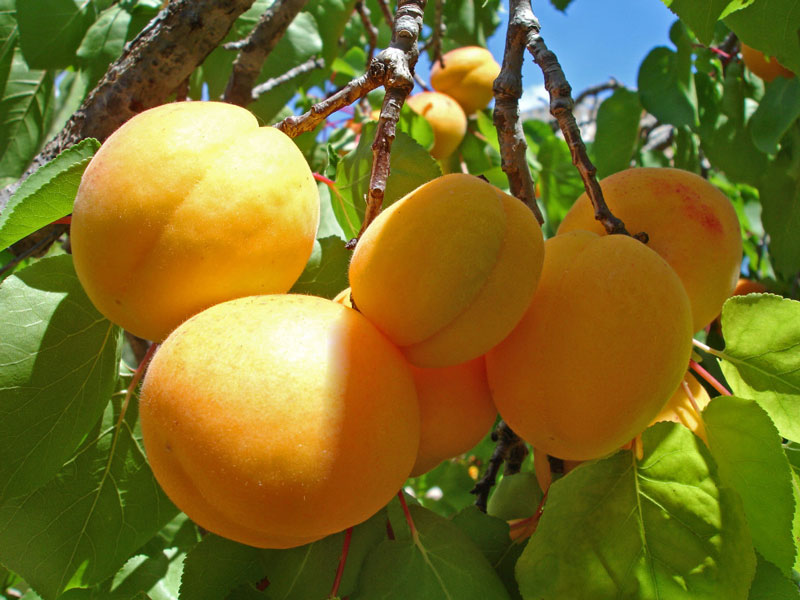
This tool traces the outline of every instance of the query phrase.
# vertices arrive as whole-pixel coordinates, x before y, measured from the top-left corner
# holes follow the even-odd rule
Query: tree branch
[[[538,25],[530,9],[529,1],[511,0],[505,49],[501,71],[493,85],[495,104],[493,120],[498,136],[501,153],[501,166],[508,179],[511,193],[530,208],[541,225],[545,222],[536,202],[533,180],[526,157],[527,145],[520,121],[518,101],[522,94],[522,83],[521,70],[529,31]]]
[[[593,205],[596,219],[601,222],[609,234],[629,234],[622,221],[613,215],[606,204],[599,184],[596,178],[596,168],[590,160],[572,111],[574,104],[571,97],[571,89],[555,54],[549,50],[540,34],[539,23],[532,11],[530,0],[519,0],[519,9],[528,25],[527,38],[527,48],[544,74],[545,87],[550,95],[550,113],[556,120],[570,149],[573,163],[579,172],[587,194]],[[638,234],[634,237],[646,242],[646,234]]]
[[[394,20],[386,0],[376,0],[383,14],[385,20],[388,26],[394,30]],[[399,11],[399,3],[398,5],[398,13]]]
[[[500,422],[490,438],[497,444],[489,461],[487,470],[483,477],[478,481],[470,492],[476,496],[475,505],[481,512],[486,512],[489,494],[494,485],[501,466],[506,461],[505,474],[510,475],[519,472],[521,464],[528,452],[525,444],[504,421]]]
[[[258,85],[252,89],[252,100],[256,100],[261,95],[268,92],[282,84],[287,82],[296,77],[314,70],[322,68],[325,66],[324,60],[313,57],[308,60],[287,71],[283,74],[274,78],[268,80],[263,83]]]
[[[363,1],[360,0],[356,3],[355,8],[359,15],[367,35],[369,47],[368,54],[368,63],[373,59],[375,50],[377,47],[377,41],[378,31],[370,19],[370,13],[369,9]]]
[[[0,192],[0,212],[4,208],[13,193],[27,176],[67,148],[81,140],[90,137],[103,141],[129,118],[144,110],[164,103],[181,85],[223,39],[238,16],[249,8],[255,0],[174,0],[127,45],[121,57],[111,65],[104,76],[58,135],[45,146],[19,181]]]
[[[306,3],[306,0],[277,0],[264,14],[247,38],[236,46],[240,51],[233,65],[233,69],[223,97],[224,101],[243,106],[248,106],[253,100],[253,88],[266,58],[279,42],[288,27]]]

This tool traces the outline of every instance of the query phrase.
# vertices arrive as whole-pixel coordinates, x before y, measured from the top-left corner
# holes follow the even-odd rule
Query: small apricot
[[[488,49],[477,46],[468,46],[451,50],[442,56],[443,68],[437,60],[432,67],[430,77],[431,86],[437,91],[451,96],[460,104],[464,111],[468,115],[487,107],[493,96],[493,84],[500,72],[501,68]]]
[[[71,230],[71,243],[76,272],[90,299],[104,316],[138,336],[159,341],[184,320],[208,306],[237,297],[258,294],[287,292],[300,275],[311,253],[319,219],[319,196],[312,174],[300,150],[289,137],[273,127],[260,127],[254,115],[239,106],[217,102],[179,102],[156,107],[136,115],[110,136],[90,162],[82,178],[74,205]]]
[[[779,76],[790,78],[794,77],[794,73],[785,67],[773,57],[768,57],[761,51],[741,43],[740,51],[742,55],[742,59],[746,67],[753,73],[766,82],[770,82]]]
[[[691,311],[686,293],[673,269],[658,254],[631,237],[621,235],[601,236],[585,231],[575,231],[550,238],[545,244],[545,261],[540,281],[526,314],[510,335],[486,354],[488,380],[496,408],[512,430],[538,450],[565,460],[589,460],[613,452],[643,430],[655,417],[678,386],[686,370],[692,349]]]
[[[730,200],[718,189],[702,177],[687,171],[671,168],[631,168],[611,175],[599,181],[604,197],[612,213],[623,221],[630,233],[645,232],[650,236],[647,246],[663,257],[680,277],[691,303],[694,331],[700,330],[714,319],[733,290],[739,275],[742,256],[742,245],[739,221]],[[576,201],[558,228],[558,234],[578,230],[586,230],[605,235],[605,229],[594,217],[594,212],[588,196],[584,193]]]
[[[543,240],[541,230],[531,211],[520,201],[479,178],[464,174],[447,174],[420,186],[382,212],[365,231],[354,251],[349,270],[352,298],[359,310],[398,346],[412,364],[422,367],[438,367],[454,365],[480,356],[505,337],[521,318],[535,290],[543,259]]]
[[[430,124],[434,134],[434,144],[429,153],[436,159],[442,159],[451,155],[458,147],[466,134],[467,126],[467,119],[461,107],[453,98],[438,92],[422,92],[407,98],[406,103],[412,110],[425,118]]]
[[[416,459],[420,432],[418,402],[409,366],[398,350],[359,313],[323,298],[295,295],[267,295],[242,298],[218,304],[192,317],[173,331],[157,351],[146,374],[141,391],[140,417],[146,453],[155,477],[171,500],[199,525],[222,536],[253,546],[279,548],[305,544],[366,520],[388,502],[405,482]]]

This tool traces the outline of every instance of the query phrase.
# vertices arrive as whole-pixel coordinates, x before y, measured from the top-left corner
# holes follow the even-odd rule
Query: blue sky
[[[565,14],[553,8],[550,0],[533,0],[533,7],[542,27],[541,33],[548,47],[555,52],[573,90],[573,96],[590,86],[607,81],[612,76],[628,87],[635,88],[639,64],[652,48],[659,45],[671,45],[668,35],[670,27],[676,18],[660,0],[573,0]],[[545,97],[541,72],[527,52],[522,74],[524,91],[520,106],[524,110],[543,103],[539,98]],[[489,42],[489,49],[500,63],[504,49],[507,15],[504,11],[501,24]],[[427,65],[420,64],[420,74],[427,78]],[[504,10],[508,3],[502,2]]]

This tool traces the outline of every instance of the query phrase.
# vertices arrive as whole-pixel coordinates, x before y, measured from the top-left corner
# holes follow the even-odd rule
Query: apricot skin
[[[733,290],[739,276],[742,254],[740,227],[734,208],[726,196],[710,183],[694,173],[673,168],[634,168],[619,172],[603,179],[600,183],[606,201],[613,214],[623,220],[628,230],[633,233],[644,231],[650,236],[647,246],[662,256],[680,277],[692,305],[693,331],[699,331],[714,319]],[[582,194],[559,225],[558,234],[581,229],[605,235],[605,229],[595,220],[589,198]]]
[[[434,135],[434,145],[429,152],[435,159],[443,159],[451,155],[457,149],[464,137],[467,129],[467,119],[461,107],[453,98],[438,92],[422,92],[409,97],[406,102],[411,109],[425,118],[431,125]]]
[[[353,300],[358,309],[400,348],[411,363],[421,367],[441,367],[457,364],[480,356],[505,337],[521,318],[535,290],[543,258],[543,243],[541,230],[530,210],[518,200],[476,177],[463,174],[450,174],[435,179],[416,189],[381,213],[372,223],[361,238],[352,257],[349,272]]]
[[[411,366],[419,401],[421,434],[417,458],[411,474],[416,477],[430,470],[446,459],[454,457],[471,449],[486,435],[495,422],[497,411],[492,401],[488,385],[484,358],[480,357],[470,361],[449,367],[426,369]]]
[[[523,319],[507,338],[486,354],[487,372],[494,402],[501,416],[516,433],[540,451],[566,460],[586,460],[606,455],[632,439],[648,425],[674,392],[687,368],[691,350],[691,315],[687,296],[676,274],[659,255],[627,235],[600,236],[583,230],[553,237],[545,243],[545,263],[537,290]]]
[[[742,55],[742,59],[746,67],[753,73],[766,82],[770,82],[779,76],[790,78],[794,77],[794,73],[782,65],[774,57],[767,58],[763,52],[742,43],[740,50]]]
[[[431,69],[430,82],[434,90],[451,96],[460,104],[464,111],[468,115],[487,107],[493,96],[493,84],[500,72],[500,66],[486,48],[475,46],[469,46],[451,50],[443,55],[444,67],[437,60]]]
[[[155,107],[132,118],[108,138],[85,170],[74,206],[71,231],[73,255],[77,274],[93,303],[107,318],[140,337],[160,341],[182,321],[210,305],[245,295],[286,292],[299,277],[311,253],[319,217],[318,193],[306,160],[290,138],[272,127],[259,127],[254,115],[237,106],[214,102],[182,102]]]
[[[304,544],[364,521],[384,506],[404,483],[415,461],[419,438],[419,411],[413,379],[403,356],[359,313],[328,300],[311,296],[275,295],[240,298],[211,307],[185,322],[170,335],[155,354],[141,389],[140,416],[146,454],[157,480],[174,503],[201,526],[217,534],[252,546],[278,548]]]
[[[682,424],[707,443],[707,435],[702,417],[698,414],[697,410],[701,411],[710,403],[710,397],[707,391],[691,373],[687,372],[683,380],[666,404],[652,422],[669,421]],[[691,400],[684,389],[684,382],[686,383],[692,396]],[[691,401],[694,400],[694,407]]]

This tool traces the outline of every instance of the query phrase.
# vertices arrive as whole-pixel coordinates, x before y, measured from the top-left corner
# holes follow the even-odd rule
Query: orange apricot
[[[181,102],[155,107],[132,118],[109,137],[91,161],[82,178],[74,206],[71,230],[72,251],[77,274],[89,297],[103,315],[140,337],[160,341],[182,321],[213,304],[245,295],[286,292],[301,274],[312,251],[319,217],[319,197],[312,173],[299,149],[289,137],[273,127],[260,127],[252,113],[238,106],[216,102]]]
[[[141,389],[140,416],[146,454],[156,479],[173,502],[200,526],[220,535],[252,546],[280,548],[303,544],[362,522],[387,503],[407,479],[417,454],[420,432],[418,403],[412,375],[404,358],[362,315],[327,299],[298,295],[273,295],[242,298],[218,304],[192,317],[172,332],[154,355]]]
[[[466,134],[467,126],[467,119],[460,105],[451,97],[438,92],[421,92],[407,98],[406,102],[411,109],[425,118],[430,124],[434,134],[434,144],[429,153],[436,159],[442,159],[451,155],[458,147]]]
[[[600,182],[604,197],[613,214],[623,220],[630,233],[645,231],[649,237],[648,247],[660,254],[676,272],[684,285],[692,307],[694,332],[701,329],[713,320],[733,290],[739,275],[742,253],[740,227],[735,210],[726,196],[709,182],[694,173],[672,168],[632,168],[611,175]],[[578,230],[587,230],[603,235],[606,229],[594,218],[593,208],[586,193],[579,197],[558,228],[558,234]]]
[[[790,78],[794,77],[794,73],[785,67],[774,58],[767,56],[761,51],[741,43],[741,49],[742,59],[746,67],[752,72],[766,82],[770,82],[779,76]]]
[[[710,402],[710,397],[707,391],[691,373],[687,372],[679,386],[657,416],[653,419],[653,423],[664,421],[670,421],[682,424],[707,443],[707,436],[703,420],[698,411],[702,411]]]
[[[353,254],[349,270],[352,298],[357,308],[400,348],[412,364],[423,367],[439,367],[457,364],[480,356],[505,337],[521,318],[535,290],[543,258],[543,240],[541,230],[531,211],[520,201],[479,178],[464,174],[448,174],[435,179],[417,188],[382,212],[365,231]]]
[[[464,111],[468,115],[487,107],[493,96],[493,84],[500,72],[501,68],[488,49],[477,46],[468,46],[451,50],[442,56],[443,68],[437,60],[432,67],[430,77],[431,86],[437,91],[451,96],[460,104]]]
[[[449,367],[426,369],[411,366],[420,406],[420,443],[416,461],[411,474],[417,476],[430,470],[446,459],[464,453],[480,442],[494,424],[497,412],[492,401],[486,377],[485,362],[483,356],[470,361]]]
[[[546,242],[544,266],[537,290],[522,320],[509,335],[486,355],[488,380],[495,405],[503,419],[520,437],[548,455],[569,460],[588,460],[613,452],[643,430],[667,402],[686,371],[692,348],[691,312],[688,299],[679,278],[665,260],[645,245],[626,235],[602,236],[586,231],[576,231],[553,237]]]

